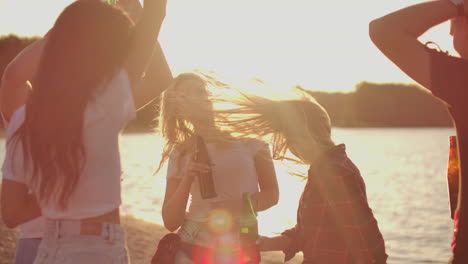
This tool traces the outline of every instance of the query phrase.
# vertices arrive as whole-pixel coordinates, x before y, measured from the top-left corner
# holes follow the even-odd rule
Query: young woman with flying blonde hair
[[[237,226],[243,193],[251,193],[254,209],[258,211],[266,210],[278,202],[278,185],[268,145],[257,139],[238,139],[223,131],[217,125],[209,90],[209,86],[223,86],[224,84],[207,75],[198,73],[183,73],[175,78],[174,83],[163,93],[159,124],[161,132],[166,141],[159,168],[168,160],[166,192],[162,212],[164,224],[168,230],[177,232],[182,241],[182,246],[176,256],[175,263],[224,263],[215,256],[223,249],[230,249],[222,257],[231,261],[238,258],[239,242],[238,238],[239,230]],[[200,172],[212,172],[216,197],[203,200],[200,191],[200,186],[196,176]],[[209,157],[209,164],[194,161],[194,156],[197,152],[197,140],[203,141]],[[208,252],[208,259],[200,259],[196,252]],[[186,211],[189,195],[192,199],[187,213]]]
[[[304,255],[304,264],[327,263],[355,264],[386,263],[387,258],[384,241],[367,200],[364,182],[358,169],[347,156],[344,144],[335,145],[331,137],[331,121],[325,109],[313,98],[303,91],[296,91],[288,98],[287,94],[281,95],[282,100],[274,100],[267,97],[251,96],[244,96],[234,102],[238,105],[224,112],[229,115],[224,125],[229,127],[233,131],[244,135],[271,136],[274,159],[284,159],[288,151],[297,157],[298,161],[309,166],[307,182],[299,202],[297,217],[297,225],[276,237],[261,237],[259,246],[262,251],[283,250],[285,254],[285,261],[291,259],[297,252],[302,251]]]

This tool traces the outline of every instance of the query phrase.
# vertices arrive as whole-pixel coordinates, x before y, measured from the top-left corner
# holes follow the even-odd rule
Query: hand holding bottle
[[[239,220],[240,236],[240,240],[243,252],[243,263],[254,264],[260,263],[261,257],[257,246],[258,238],[259,238],[258,229],[257,215],[252,204],[251,194],[247,192],[243,194],[242,211]]]
[[[211,171],[211,167],[203,163],[202,163],[195,161],[191,160],[193,161],[190,161],[188,166],[186,175],[184,178],[186,181],[193,182],[194,178],[201,174],[210,173]]]
[[[198,173],[195,173],[198,179],[199,187],[200,194],[203,199],[208,199],[217,197],[214,180],[211,167],[211,160],[208,153],[204,140],[201,136],[197,136],[196,138],[194,154],[191,160],[192,162],[190,166],[192,168],[196,171],[198,170]]]

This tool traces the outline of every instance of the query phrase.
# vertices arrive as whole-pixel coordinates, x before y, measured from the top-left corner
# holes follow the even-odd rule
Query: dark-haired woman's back
[[[172,76],[160,49],[155,49],[156,41],[165,13],[166,0],[145,0],[142,14],[136,25],[119,9],[99,1],[81,0],[70,5],[64,10],[47,36],[30,92],[24,102],[18,101],[16,105],[2,103],[2,112],[8,113],[7,153],[3,168],[4,178],[2,184],[2,215],[8,227],[14,227],[42,215],[46,218],[45,232],[35,263],[128,263],[124,232],[120,225],[119,208],[121,201],[121,166],[119,148],[119,134],[126,122],[135,117],[137,109],[148,103],[172,81]],[[154,49],[156,55],[151,64],[152,76],[161,75],[158,85],[145,86],[142,79]],[[14,91],[8,90],[2,84],[2,92],[15,97]]]

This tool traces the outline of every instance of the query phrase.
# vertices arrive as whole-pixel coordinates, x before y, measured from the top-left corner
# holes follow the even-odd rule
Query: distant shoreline
[[[378,128],[385,129],[422,129],[445,128],[455,128],[452,126],[409,126],[404,127],[396,126],[393,127],[389,126],[383,127],[385,126],[361,126],[363,127],[357,126],[333,126],[333,128],[344,129],[380,129]],[[143,126],[136,125],[132,125],[132,126],[127,127],[121,132],[124,134],[150,134],[152,133],[156,135],[157,131],[153,128],[147,128]],[[5,129],[1,128],[0,129],[0,139],[6,138],[5,137]]]
[[[334,126],[346,128],[365,127],[450,127],[452,122],[446,106],[441,100],[436,98],[427,90],[415,84],[393,83],[376,83],[364,81],[355,84],[352,90],[348,92],[322,92],[319,87],[305,87],[298,84],[294,86],[301,89],[314,97],[327,111]],[[0,77],[5,68],[18,53],[31,43],[41,37],[29,37],[12,35],[0,36],[0,43],[3,53],[0,59]],[[129,127],[142,127],[145,132],[150,132],[149,127],[155,125],[155,119],[158,115],[159,108],[158,104],[159,100],[154,100],[138,113],[137,119],[130,122]],[[265,87],[270,85],[268,80],[255,79]],[[216,69],[199,69],[203,71],[216,73]],[[285,88],[291,88],[288,84]]]

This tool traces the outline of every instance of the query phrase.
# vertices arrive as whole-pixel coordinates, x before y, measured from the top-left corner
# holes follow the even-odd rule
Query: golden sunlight
[[[375,215],[389,249],[391,260],[407,260],[406,264],[422,257],[434,263],[446,263],[450,249],[450,237],[453,222],[449,215],[446,183],[448,138],[456,134],[445,104],[417,85],[377,49],[369,37],[369,22],[398,9],[429,0],[321,0],[167,0],[167,14],[158,39],[174,76],[192,70],[213,75],[218,82],[207,80],[214,109],[221,109],[235,121],[237,113],[227,111],[238,107],[239,92],[281,100],[298,98],[292,87],[303,87],[324,107],[331,120],[333,143],[329,139],[330,127],[324,113],[298,122],[284,123],[267,120],[263,123],[289,136],[291,131],[318,131],[327,141],[314,138],[315,144],[307,150],[340,148],[360,169],[355,178],[362,176],[366,186],[360,185]],[[167,163],[155,174],[163,152],[167,154],[166,140],[172,143],[177,141],[163,137],[168,126],[190,122],[179,118],[183,113],[170,104],[152,100],[123,131],[115,154],[123,156],[115,171],[121,192],[122,224],[127,231],[131,258],[153,251],[162,236],[179,228],[162,213],[172,209],[163,206],[172,203],[170,193],[165,194],[168,181]],[[0,69],[12,69],[6,67],[21,49],[37,39],[29,36],[42,36],[48,32],[63,9],[75,0],[0,0],[0,37],[7,45],[0,45]],[[259,234],[263,236],[276,236],[297,224],[298,207],[306,182],[301,176],[308,176],[309,166],[274,160],[274,164],[279,190],[279,202],[258,213]],[[216,209],[208,214],[208,227],[214,234],[226,234],[212,253],[196,246],[193,253],[202,260],[216,253],[222,258],[232,256],[233,234],[239,235],[238,220],[228,210]],[[244,127],[263,129],[245,121],[245,117],[272,117],[288,121],[308,115],[308,107],[299,105],[300,115],[287,115],[283,107],[269,115],[273,107],[261,105],[259,113],[241,112]],[[433,41],[446,51],[455,55],[447,22],[421,35],[421,42]],[[5,159],[9,134],[0,129],[0,159]],[[0,236],[15,242],[19,232],[12,229],[4,236],[4,225],[0,218]],[[282,141],[278,133],[262,139],[275,151],[279,148],[274,144]],[[258,176],[265,165],[258,166],[258,154],[249,145],[248,154],[256,159],[254,165]],[[309,144],[297,144],[294,136],[286,142],[296,150]],[[163,78],[145,78],[145,89],[158,82]],[[181,144],[173,148],[184,158],[188,148]],[[315,159],[310,159],[310,178],[314,176]],[[256,177],[261,190],[266,186],[264,178]],[[13,259],[15,243],[6,243]],[[262,210],[263,200],[258,199],[255,207]],[[321,125],[312,124],[318,117],[325,122]],[[187,172],[181,170],[175,170],[178,178]],[[213,115],[216,120],[226,121],[222,115]],[[198,126],[188,137],[198,136]],[[146,76],[163,71],[149,70]],[[167,112],[161,111],[161,105],[169,106]],[[230,129],[225,123],[220,123],[221,129]],[[294,125],[307,123],[302,130]],[[276,203],[277,195],[276,188],[272,199]],[[280,262],[279,255],[269,260]],[[236,163],[231,167],[242,168],[242,164]],[[132,102],[130,92],[124,98]],[[268,166],[269,177],[274,178],[272,171]],[[216,165],[216,159],[211,159],[212,168]],[[177,90],[176,98],[185,91]],[[161,92],[166,86],[152,90]],[[104,43],[106,48],[116,43]],[[185,216],[180,209],[180,220]],[[214,140],[213,149],[219,148]],[[300,263],[297,259],[287,263]],[[164,121],[174,122],[166,126]],[[179,186],[186,187],[185,180]]]
[[[246,0],[231,1],[223,0],[168,0],[168,13],[160,39],[170,65],[175,69],[199,68],[216,71],[226,75],[243,79],[259,78],[266,81],[287,86],[299,84],[309,89],[335,91],[348,91],[353,89],[355,84],[363,80],[409,82],[413,82],[391,64],[371,43],[367,32],[368,22],[374,18],[407,5],[407,1],[401,0],[372,1],[368,0],[348,1],[315,1],[293,0],[288,1]],[[38,1],[34,0],[2,0],[0,11],[0,34],[13,33],[24,35],[41,35],[47,32],[60,12],[71,0]],[[451,50],[451,42],[446,38],[448,30],[446,26],[428,33],[428,38],[440,44],[444,49]]]

